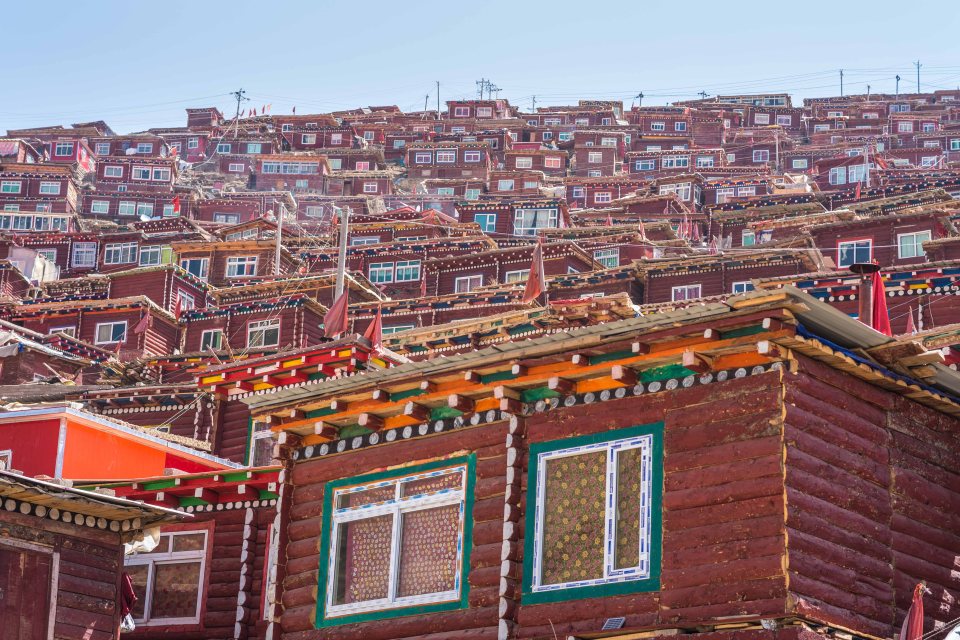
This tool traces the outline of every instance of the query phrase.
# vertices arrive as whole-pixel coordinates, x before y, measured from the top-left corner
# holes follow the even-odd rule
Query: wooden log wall
[[[762,615],[776,617],[785,611],[786,585],[782,568],[784,540],[781,453],[781,400],[780,371],[665,393],[587,405],[533,415],[526,420],[528,443],[556,440],[559,436],[577,436],[664,421],[663,550],[661,568],[661,591],[522,606],[518,614],[518,638],[561,637],[599,632],[607,618],[625,616],[624,627],[681,626],[721,616]],[[524,476],[524,492],[530,479]]]
[[[0,527],[0,544],[6,539],[40,545],[59,553],[56,608],[53,638],[57,640],[73,640],[78,637],[87,640],[114,640],[120,621],[118,598],[123,562],[121,538],[117,533],[38,518],[4,510]],[[35,603],[38,616],[47,614],[47,603]]]
[[[456,430],[450,434],[394,443],[386,447],[372,447],[347,454],[298,462],[291,473],[292,490],[290,503],[284,505],[289,519],[283,580],[281,625],[284,640],[396,640],[418,638],[429,640],[497,638],[500,618],[501,576],[506,486],[505,475],[508,465],[506,442],[509,429],[507,421]],[[324,484],[332,480],[360,475],[400,464],[408,465],[471,452],[476,453],[476,482],[474,495],[472,545],[467,579],[469,584],[469,609],[315,629],[316,602],[319,594],[319,550],[323,513]]]
[[[786,390],[786,482],[789,584],[799,612],[858,632],[885,637],[900,627],[910,603],[914,585],[925,579],[931,592],[925,597],[926,629],[960,616],[960,609],[955,596],[960,587],[955,561],[960,548],[960,481],[957,453],[960,449],[960,432],[955,419],[898,396],[892,395],[804,357],[799,375],[788,375]]]

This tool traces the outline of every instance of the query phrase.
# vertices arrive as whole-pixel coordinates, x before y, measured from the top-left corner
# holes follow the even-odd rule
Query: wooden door
[[[48,631],[52,562],[52,555],[44,553],[0,545],[0,628],[3,638],[13,640],[47,640]]]

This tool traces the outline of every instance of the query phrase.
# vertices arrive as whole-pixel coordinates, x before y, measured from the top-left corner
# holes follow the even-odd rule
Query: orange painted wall
[[[68,423],[63,470],[63,477],[69,479],[126,479],[131,478],[161,476],[165,467],[166,455],[165,451],[146,447],[141,443],[124,439],[105,431],[101,431],[73,423]]]

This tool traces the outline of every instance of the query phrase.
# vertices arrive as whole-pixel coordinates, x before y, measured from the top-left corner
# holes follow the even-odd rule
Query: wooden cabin
[[[143,539],[146,529],[180,521],[188,516],[174,510],[78,489],[65,485],[32,478],[6,470],[0,465],[0,502],[3,506],[0,528],[0,592],[3,604],[0,608],[0,627],[3,637],[13,640],[118,640],[120,633],[124,543],[133,543]]]
[[[917,343],[894,341],[792,288],[572,330],[302,387],[247,395],[253,418],[274,425],[285,471],[279,483],[281,604],[272,611],[280,639],[319,639],[636,637],[640,634],[697,634],[704,640],[833,637],[834,628],[863,639],[895,636],[919,580],[929,588],[926,631],[957,617],[956,533],[942,514],[957,502],[960,377]]]

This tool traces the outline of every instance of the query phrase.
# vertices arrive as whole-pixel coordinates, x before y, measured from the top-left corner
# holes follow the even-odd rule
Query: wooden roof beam
[[[476,404],[474,400],[471,398],[462,394],[455,393],[448,396],[448,406],[464,413],[470,413],[474,412]]]
[[[692,371],[699,373],[704,373],[713,369],[713,358],[704,354],[690,350],[683,351],[681,362],[682,366]]]
[[[219,500],[219,494],[215,491],[209,488],[203,488],[199,487],[194,489],[193,496],[194,498],[202,500],[209,504],[216,504]]]
[[[429,420],[431,415],[431,407],[410,401],[404,405],[403,411],[403,415],[413,418],[421,422]]]
[[[358,422],[359,426],[376,431],[383,429],[385,425],[384,419],[376,414],[368,413],[360,413],[358,417]]]

